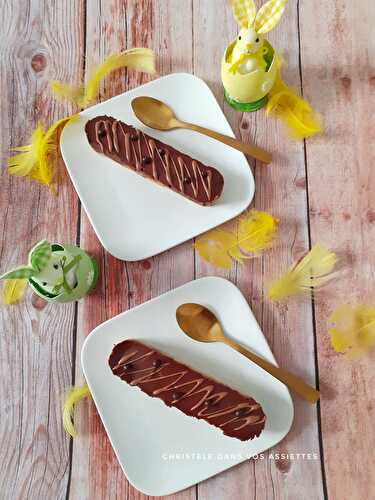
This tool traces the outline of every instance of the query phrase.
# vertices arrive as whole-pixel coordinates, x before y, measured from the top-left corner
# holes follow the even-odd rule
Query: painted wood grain
[[[346,0],[337,0],[330,2],[318,1],[312,6],[310,2],[300,2],[302,72],[305,94],[323,114],[326,130],[324,136],[307,141],[306,147],[310,206],[311,234],[313,243],[322,242],[346,254],[350,271],[316,307],[319,371],[322,390],[321,414],[323,445],[329,498],[352,499],[372,498],[375,494],[375,486],[369,466],[373,458],[375,397],[373,388],[375,383],[374,360],[371,356],[351,363],[342,358],[332,350],[328,336],[326,319],[334,308],[345,302],[365,301],[374,304],[373,284],[374,274],[375,203],[374,199],[375,177],[373,166],[375,155],[374,135],[375,129],[375,49],[372,26],[375,16],[375,3],[369,0],[357,3]]]
[[[159,74],[175,71],[192,71],[192,54],[191,7],[190,2],[180,2],[164,1],[92,2],[87,13],[87,48],[86,59],[89,70],[107,55],[129,47],[144,46],[153,48],[157,54]],[[99,258],[101,270],[101,279],[96,292],[79,305],[78,319],[77,352],[79,352],[84,339],[92,329],[104,320],[186,282],[194,278],[194,254],[190,242],[154,258],[135,263],[125,263],[115,259],[102,250],[84,213],[82,213],[81,245]],[[82,436],[74,441],[70,499],[90,499],[145,498],[142,494],[129,485],[118,464],[93,404],[89,403],[79,409],[77,420]],[[149,80],[151,76],[121,71],[110,76],[103,85],[101,99],[106,99]],[[195,487],[171,497],[187,500],[195,499]],[[82,380],[80,362],[77,357],[77,379]]]
[[[311,303],[291,303],[286,307],[269,304],[265,297],[265,288],[268,280],[277,275],[288,266],[309,247],[305,168],[303,144],[290,141],[279,124],[267,119],[262,111],[252,114],[243,114],[233,111],[223,100],[223,93],[220,81],[220,61],[226,45],[238,34],[229,3],[221,2],[214,11],[207,1],[194,0],[194,71],[209,83],[231,124],[236,136],[246,141],[253,141],[274,153],[275,161],[267,167],[250,160],[256,183],[256,192],[252,207],[272,213],[282,221],[280,243],[273,251],[242,266],[237,266],[229,273],[221,273],[237,284],[249,302],[264,332],[279,363],[311,383],[315,384],[314,341]],[[290,434],[261,459],[242,464],[198,486],[199,497],[204,499],[255,498],[269,499],[278,498],[300,498],[323,499],[323,492],[316,408],[294,397],[295,419]],[[269,39],[282,54],[285,60],[286,81],[298,88],[300,84],[297,3],[289,1],[287,14],[275,31],[269,34]],[[275,453],[315,453],[319,460],[274,460]],[[218,274],[216,269],[201,262],[197,256],[197,275]],[[201,56],[205,53],[211,54],[209,59]],[[221,33],[217,38],[212,36],[213,32]]]
[[[0,57],[1,119],[0,141],[2,170],[1,175],[0,214],[1,240],[0,267],[1,271],[26,262],[28,250],[40,239],[45,238],[60,242],[74,242],[76,237],[77,199],[63,168],[59,164],[61,184],[58,197],[53,198],[46,188],[8,175],[4,167],[10,148],[27,143],[37,122],[42,121],[45,125],[73,111],[67,106],[54,104],[47,86],[48,78],[75,80],[81,73],[83,34],[81,22],[83,14],[82,3],[76,0],[54,2],[33,0],[29,1],[1,1]],[[62,429],[61,416],[61,394],[70,383],[74,305],[47,305],[28,291],[20,305],[0,308],[1,333],[0,338],[0,380],[1,394],[0,417],[1,424],[0,475],[0,497],[6,499],[65,498],[69,463],[69,444]]]

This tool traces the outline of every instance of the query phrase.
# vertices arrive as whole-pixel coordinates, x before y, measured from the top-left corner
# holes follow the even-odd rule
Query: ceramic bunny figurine
[[[275,83],[278,67],[276,54],[272,46],[265,40],[264,35],[276,26],[284,13],[286,0],[269,0],[257,11],[253,0],[232,0],[233,13],[240,27],[238,38],[228,46],[225,52],[222,64],[222,78],[228,102],[234,107],[243,111],[254,111],[265,105],[267,95]]]
[[[321,131],[322,127],[320,118],[308,102],[282,80],[281,73],[281,60],[272,46],[263,36],[278,24],[284,13],[286,0],[269,0],[256,12],[254,0],[232,0],[233,14],[239,25],[240,31],[237,38],[226,48],[221,67],[221,75],[227,102],[234,108],[242,112],[252,112],[264,107],[267,115],[272,115],[283,121],[287,128],[291,137],[299,140],[313,135]]]
[[[29,254],[27,265],[16,268],[0,276],[0,280],[27,279],[34,292],[48,302],[69,302],[77,300],[81,298],[85,295],[95,286],[97,278],[97,266],[95,260],[78,247],[71,245],[50,244],[47,240],[42,240],[32,248]]]

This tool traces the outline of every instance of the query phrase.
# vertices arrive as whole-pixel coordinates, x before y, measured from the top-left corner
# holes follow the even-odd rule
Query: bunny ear
[[[34,246],[29,255],[29,266],[38,271],[42,271],[46,266],[51,256],[52,251],[51,244],[46,240],[42,240]]]
[[[281,18],[284,12],[285,8],[286,0],[270,0],[262,6],[259,10],[256,16],[254,26],[256,32],[262,34],[266,33],[273,29],[277,25]]]
[[[256,8],[253,0],[232,0],[232,6],[233,14],[237,22],[241,28],[246,28],[251,25],[254,21],[255,17]]]
[[[4,280],[24,279],[28,279],[37,273],[36,272],[36,271],[30,267],[26,266],[23,266],[16,268],[0,276],[0,280],[6,279]]]

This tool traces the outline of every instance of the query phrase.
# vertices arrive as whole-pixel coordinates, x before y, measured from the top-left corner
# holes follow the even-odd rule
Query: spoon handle
[[[197,125],[184,122],[179,122],[182,124],[183,128],[187,128],[195,131],[215,139],[242,152],[255,158],[266,164],[271,163],[272,159],[272,155],[266,151],[256,146],[244,143],[236,139],[231,137],[211,130]]]
[[[233,348],[276,378],[287,386],[287,387],[295,392],[310,403],[316,403],[320,396],[319,391],[306,383],[301,379],[285,370],[276,366],[243,347],[230,339],[226,338],[223,339],[226,344]]]

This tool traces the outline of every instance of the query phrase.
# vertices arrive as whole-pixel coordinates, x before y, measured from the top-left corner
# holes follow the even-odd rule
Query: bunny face
[[[240,54],[252,54],[256,52],[262,48],[264,40],[262,35],[257,33],[253,27],[247,28],[242,28],[239,33],[237,38],[236,45],[236,52]]]
[[[34,281],[38,283],[42,290],[48,293],[55,293],[54,289],[60,285],[65,281],[66,285],[71,289],[73,289],[77,283],[76,276],[76,271],[77,265],[75,265],[65,273],[64,269],[67,264],[72,261],[72,256],[65,251],[53,252],[48,262],[41,272],[34,276]],[[65,290],[61,287],[60,294]]]
[[[265,69],[266,65],[263,55],[264,38],[252,27],[241,29],[233,49],[232,58],[233,65],[232,70],[234,73],[245,74],[261,69]]]
[[[45,288],[53,287],[62,282],[63,278],[63,271],[60,260],[61,259],[57,254],[52,254],[44,269],[33,277],[37,281]]]

